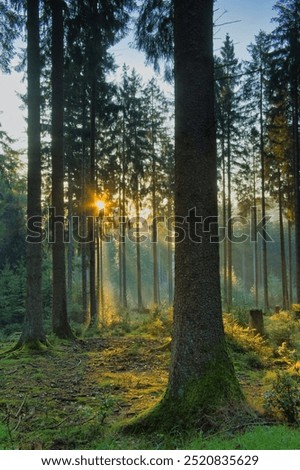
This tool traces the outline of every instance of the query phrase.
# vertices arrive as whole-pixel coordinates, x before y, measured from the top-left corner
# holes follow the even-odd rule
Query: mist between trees
[[[222,243],[225,239],[235,244],[244,243],[249,240],[254,243],[258,241],[258,237],[268,243],[274,243],[273,239],[266,229],[266,225],[271,222],[273,216],[266,216],[259,221],[254,221],[253,214],[256,213],[257,207],[250,208],[251,217],[233,216],[227,222],[225,226],[220,225],[220,216],[213,216],[203,217],[197,214],[196,208],[191,209],[186,217],[176,216],[167,217],[158,215],[154,219],[141,217],[126,217],[116,214],[112,216],[87,216],[83,222],[79,216],[65,217],[56,215],[55,208],[51,207],[48,211],[48,217],[43,219],[37,215],[28,219],[26,242],[31,243],[41,243],[46,241],[50,243],[56,243],[58,231],[60,231],[65,244],[73,241],[80,244],[92,243],[99,239],[106,244],[116,240],[120,243],[125,243],[125,238],[132,243],[144,243],[149,240],[153,243],[159,244],[159,232],[162,236],[162,241],[169,243],[180,243],[187,238],[194,243]],[[232,228],[230,235],[228,229],[229,224]],[[155,226],[155,235],[152,231]],[[208,237],[204,237],[205,233]]]

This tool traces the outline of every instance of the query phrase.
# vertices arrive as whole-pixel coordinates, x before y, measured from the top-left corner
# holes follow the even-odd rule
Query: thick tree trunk
[[[40,70],[41,64],[39,38],[39,0],[27,0],[27,35],[28,41],[27,50],[28,84],[28,171],[27,194],[27,234],[30,238],[30,221],[42,222],[41,209],[41,152],[40,129]],[[21,337],[16,348],[25,345],[35,348],[39,348],[41,344],[46,342],[43,324],[42,289],[42,249],[41,240],[31,241],[27,238],[27,253],[26,257],[27,263],[26,302],[26,312]]]
[[[219,265],[219,243],[212,243],[211,236],[218,237],[217,223],[210,224],[211,232],[195,221],[195,216],[206,218],[217,217],[217,182],[214,101],[213,28],[213,0],[175,0],[175,147],[175,215],[180,218],[180,222],[190,214],[183,224],[186,236],[182,242],[175,245],[175,288],[174,327],[170,376],[168,388],[164,399],[160,405],[145,422],[145,426],[166,428],[195,426],[202,428],[209,425],[204,416],[210,416],[220,408],[234,409],[234,405],[241,399],[241,393],[226,349],[222,319]],[[195,224],[198,235],[202,236],[202,243],[195,243]],[[190,212],[194,207],[197,213],[193,216]]]
[[[291,97],[293,113],[293,131],[294,165],[294,177],[295,219],[295,236],[296,258],[296,302],[300,304],[300,157],[299,134],[299,84],[300,62],[299,33],[299,22],[295,19],[299,17],[298,3],[295,2],[294,18],[295,22],[290,32],[290,41],[292,61],[290,65],[291,79]]]
[[[59,338],[69,338],[73,336],[68,322],[67,311],[65,250],[64,241],[64,158],[63,135],[64,105],[63,74],[63,0],[55,0],[51,1],[52,15],[52,125],[52,144],[51,148],[52,158],[52,204],[55,212],[55,216],[52,222],[54,241],[52,249],[53,265],[53,292],[52,321],[53,331]]]
[[[300,162],[299,139],[299,109],[298,86],[298,78],[295,78],[296,81],[294,97],[294,121],[293,125],[294,131],[294,168],[295,178],[294,176],[295,184],[295,233],[296,255],[296,287],[297,303],[300,303]]]

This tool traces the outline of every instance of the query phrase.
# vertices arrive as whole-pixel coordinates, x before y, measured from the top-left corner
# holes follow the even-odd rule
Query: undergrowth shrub
[[[229,344],[233,351],[240,353],[247,352],[253,353],[249,357],[250,363],[254,364],[256,360],[256,365],[267,365],[273,356],[273,349],[269,346],[264,338],[257,334],[251,328],[241,326],[234,318],[231,314],[224,314],[223,318],[226,337]]]
[[[170,336],[172,331],[173,317],[173,310],[171,307],[167,308],[155,308],[147,314],[147,317],[139,327],[138,331],[151,335],[155,336],[168,337]]]
[[[271,342],[275,347],[279,347],[284,343],[286,343],[287,347],[292,348],[295,346],[295,334],[297,330],[298,325],[291,313],[283,311],[275,314],[269,317],[267,322],[266,329],[267,334]]]
[[[242,326],[247,326],[249,322],[249,308],[237,307],[236,306],[233,310],[233,316],[237,322],[239,324]]]
[[[277,416],[278,415],[284,418],[289,423],[294,424],[298,422],[298,420],[300,409],[300,392],[299,385],[295,379],[289,374],[285,372],[286,373],[277,373],[276,379],[272,383],[272,389],[265,393],[264,402],[264,407],[268,414]]]

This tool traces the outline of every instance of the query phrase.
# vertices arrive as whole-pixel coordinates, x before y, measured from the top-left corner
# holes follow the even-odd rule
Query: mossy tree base
[[[4,357],[15,352],[19,351],[38,352],[42,353],[46,352],[51,345],[47,339],[46,338],[42,340],[38,339],[30,339],[24,340],[23,341],[22,336],[17,343],[10,349],[1,353],[0,357]]]
[[[131,433],[142,432],[148,433],[159,432],[169,432],[177,430],[181,432],[193,430],[197,430],[205,432],[214,432],[226,427],[231,423],[230,425],[239,424],[248,417],[247,422],[253,415],[245,403],[244,398],[232,368],[232,374],[227,368],[219,367],[209,369],[203,377],[199,379],[191,379],[186,385],[180,396],[175,396],[169,386],[163,399],[157,406],[141,415],[138,416],[123,426],[122,431]]]

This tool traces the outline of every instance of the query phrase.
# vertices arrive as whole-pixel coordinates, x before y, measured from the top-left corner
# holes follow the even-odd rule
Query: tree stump
[[[255,330],[256,332],[262,336],[264,335],[264,325],[263,314],[262,310],[254,309],[255,310],[250,310],[249,315],[249,324],[250,328]]]
[[[275,314],[281,313],[280,312],[280,307],[281,306],[277,305],[275,307]]]

